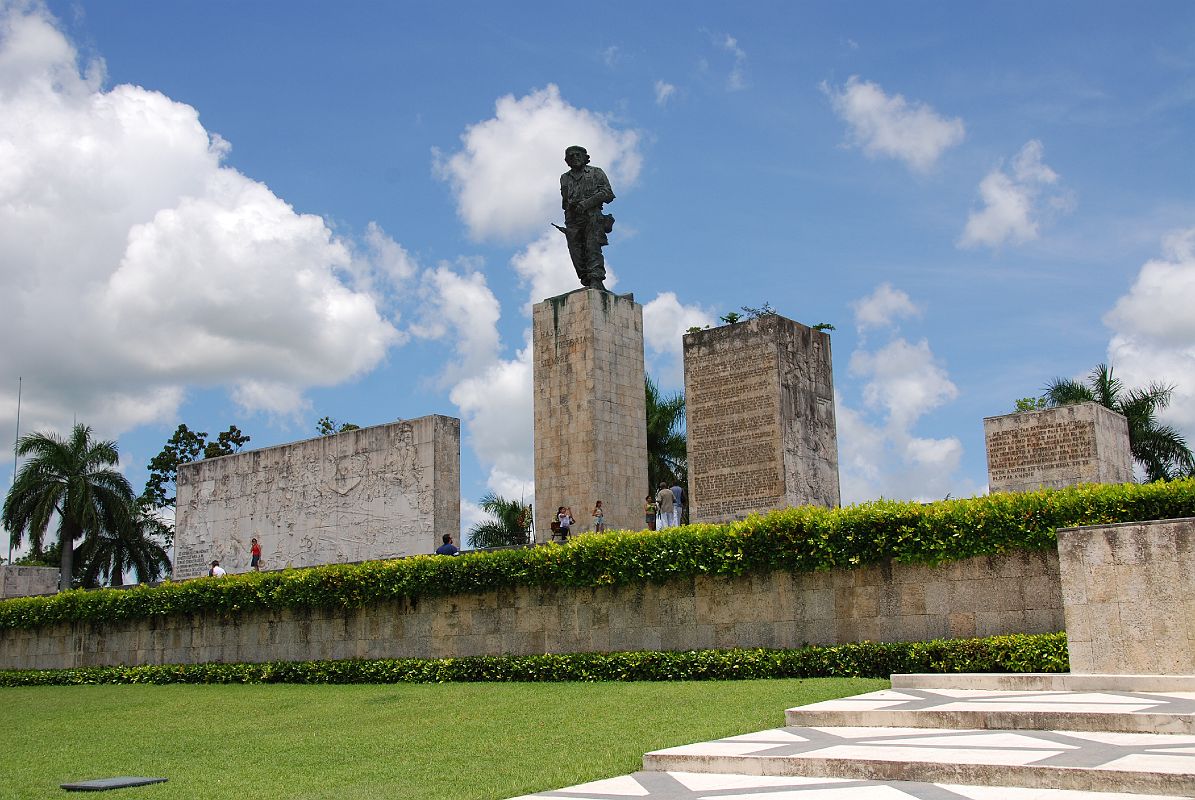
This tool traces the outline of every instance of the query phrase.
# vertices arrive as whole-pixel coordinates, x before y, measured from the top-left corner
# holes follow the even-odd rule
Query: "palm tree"
[[[17,444],[17,455],[29,458],[21,467],[6,498],[0,518],[9,531],[12,546],[20,546],[27,531],[34,550],[40,552],[45,533],[52,519],[57,518],[61,558],[60,591],[70,588],[73,575],[74,542],[81,536],[93,538],[105,530],[114,531],[128,524],[128,511],[133,495],[129,482],[112,467],[119,461],[117,446],[113,441],[93,442],[89,426],[76,423],[68,439],[53,434],[33,433],[22,437]]]
[[[685,412],[685,399],[682,393],[663,397],[655,383],[649,376],[645,381],[646,409],[646,420],[649,488],[654,489],[662,481],[670,486],[685,483],[687,479],[687,444],[683,428]]]
[[[139,581],[155,582],[169,571],[171,565],[169,557],[163,544],[168,541],[172,532],[168,523],[159,517],[151,501],[143,497],[131,501],[127,515],[127,524],[113,529],[104,529],[96,536],[90,538],[79,548],[81,581],[84,586],[97,587],[102,581],[113,586],[121,585],[126,574],[134,570]]]
[[[1044,398],[1049,407],[1086,402],[1095,402],[1122,415],[1127,419],[1130,444],[1133,457],[1144,469],[1149,481],[1163,480],[1195,473],[1195,459],[1183,436],[1170,426],[1158,424],[1157,413],[1167,408],[1175,386],[1154,382],[1143,389],[1126,390],[1122,382],[1114,377],[1112,368],[1101,362],[1089,375],[1086,383],[1058,377],[1047,386]]]
[[[481,509],[494,517],[473,526],[467,534],[469,546],[473,548],[486,548],[528,544],[532,524],[532,507],[520,501],[509,500],[491,493],[486,494],[479,503]]]

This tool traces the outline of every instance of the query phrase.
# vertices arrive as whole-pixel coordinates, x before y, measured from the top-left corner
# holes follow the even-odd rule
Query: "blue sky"
[[[14,440],[18,375],[22,378],[21,432],[82,421],[119,442],[130,480],[143,484],[146,464],[179,422],[214,433],[235,422],[257,447],[309,437],[320,415],[367,425],[438,412],[463,417],[462,496],[531,491],[531,371],[526,352],[528,304],[576,285],[562,240],[547,224],[560,218],[556,183],[567,144],[582,143],[614,182],[616,227],[606,254],[617,285],[645,305],[648,369],[667,389],[680,389],[680,332],[743,306],[770,306],[805,324],[832,322],[843,498],[969,496],[987,487],[981,418],[1004,413],[1055,376],[1080,376],[1107,360],[1130,385],[1157,379],[1179,386],[1167,420],[1195,437],[1195,7],[1188,3],[601,3],[593,21],[558,3],[0,2],[0,432],[3,442]]]

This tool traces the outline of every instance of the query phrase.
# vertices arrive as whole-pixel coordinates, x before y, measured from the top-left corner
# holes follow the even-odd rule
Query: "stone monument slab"
[[[581,289],[542,301],[533,309],[534,431],[536,540],[542,542],[550,539],[550,525],[559,506],[571,506],[577,521],[573,533],[592,530],[591,512],[597,499],[603,501],[607,530],[643,530],[642,503],[648,490],[642,308],[630,295],[618,295],[594,289]]]
[[[1022,412],[983,419],[990,491],[1024,492],[1042,488],[1059,488],[1084,483],[1120,483],[1132,481],[1132,455],[1129,443],[1127,422],[1123,416],[1093,402]]]
[[[1064,529],[1058,529],[1059,566],[1071,673],[1195,675],[1195,517]]]
[[[444,533],[460,534],[460,426],[457,418],[432,415],[181,465],[177,479],[175,579],[206,575],[211,560],[218,560],[229,573],[250,570],[250,539],[256,537],[263,548],[263,568],[272,569],[352,562],[432,553]]]
[[[830,335],[778,315],[770,314],[746,321],[684,335],[684,359],[688,452],[690,519],[694,522],[724,522],[780,508],[809,504],[836,507],[840,501]]]
[[[45,567],[4,564],[0,566],[0,599],[53,594],[57,592],[60,570],[55,567]]]

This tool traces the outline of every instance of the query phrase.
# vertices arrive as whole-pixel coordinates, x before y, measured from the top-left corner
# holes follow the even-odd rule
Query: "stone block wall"
[[[250,539],[256,537],[262,545],[264,568],[273,569],[380,559],[433,552],[443,533],[460,534],[460,424],[457,418],[434,415],[186,464],[178,470],[175,577],[183,579],[206,574],[211,560],[218,560],[229,573],[250,570]]]
[[[0,630],[0,668],[57,668],[78,666],[360,658],[439,657],[560,652],[749,647],[792,647],[860,641],[914,641],[935,638],[1054,632],[1062,629],[1063,620],[1057,558],[1051,551],[973,558],[937,567],[890,564],[862,569],[793,574],[780,572],[735,578],[697,577],[656,584],[581,589],[527,588],[378,604],[352,610],[256,612],[227,616],[211,614],[103,625],[68,624],[36,631]]]
[[[0,564],[0,599],[29,596],[53,594],[57,592],[60,570],[57,568]]]
[[[1072,672],[1131,674],[1195,674],[1195,518],[1064,529],[1058,531],[1060,572]]]
[[[690,518],[693,522],[725,522],[776,509],[808,504],[838,507],[840,497],[830,335],[777,315],[765,315],[752,320],[686,334],[683,339],[688,450]]]
[[[629,295],[617,295],[592,289],[581,289],[535,304],[533,311],[533,373],[535,509],[536,541],[547,541],[558,506],[571,506],[576,523],[574,534],[592,530],[592,511],[597,500],[602,500],[607,530],[644,530],[643,499],[648,490],[642,307]]]
[[[1127,421],[1124,417],[1094,402],[1089,402],[1030,412],[1023,412],[984,419],[984,427],[990,491],[1024,492],[1042,488],[1059,488],[1084,483],[1120,483],[1133,481],[1132,456],[1129,443]]]

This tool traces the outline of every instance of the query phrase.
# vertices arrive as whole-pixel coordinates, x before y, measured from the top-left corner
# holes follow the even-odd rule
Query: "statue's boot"
[[[592,281],[588,284],[588,288],[594,289],[602,291],[608,291],[604,285],[604,282],[601,280],[595,280],[597,281]]]

